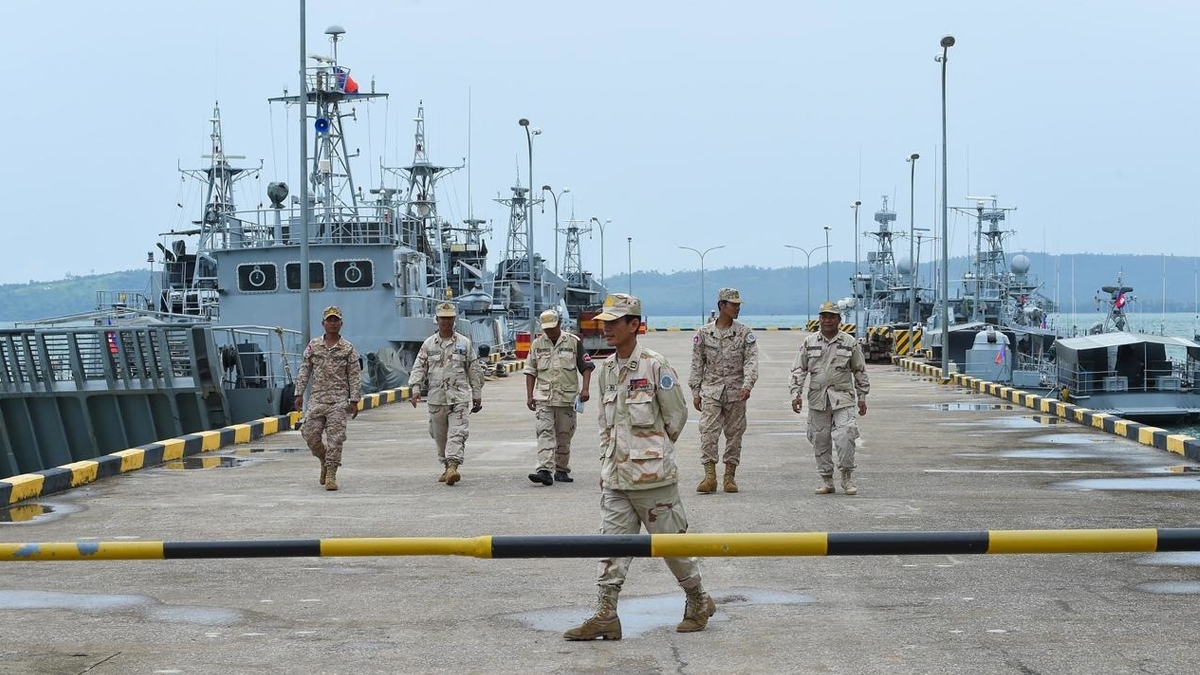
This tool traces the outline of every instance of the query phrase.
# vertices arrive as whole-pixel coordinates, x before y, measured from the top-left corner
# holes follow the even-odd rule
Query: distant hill
[[[1071,311],[1072,296],[1080,313],[1095,309],[1094,296],[1102,286],[1115,284],[1118,272],[1123,272],[1124,285],[1133,286],[1142,312],[1163,310],[1164,287],[1167,295],[1166,312],[1191,312],[1196,310],[1197,270],[1200,258],[1179,256],[1142,256],[1097,254],[1074,254],[1052,255],[1025,253],[1031,262],[1031,275],[1041,282],[1043,295],[1058,301],[1062,311]],[[826,267],[823,262],[807,270],[802,267],[768,268],[749,266],[705,270],[703,315],[715,306],[716,291],[723,286],[737,287],[745,300],[745,315],[804,314],[806,302],[815,306],[825,300]],[[150,274],[145,269],[88,276],[70,276],[66,280],[0,285],[0,322],[10,322],[90,311],[96,307],[97,290],[147,291]],[[699,271],[663,272],[639,271],[632,275],[632,289],[643,301],[647,316],[701,315],[700,276]],[[829,267],[828,277],[833,300],[849,295],[849,281],[855,268],[852,261],[833,261]],[[605,279],[611,292],[626,292],[630,287],[630,277],[619,273]],[[967,260],[961,257],[950,260],[951,285],[967,271]],[[927,286],[932,276],[932,267],[922,264],[921,283]],[[864,261],[859,269],[868,269]]]
[[[147,269],[83,276],[70,275],[67,279],[55,281],[0,285],[0,322],[12,322],[67,315],[90,311],[96,308],[98,291],[128,291],[146,293],[151,275]]]

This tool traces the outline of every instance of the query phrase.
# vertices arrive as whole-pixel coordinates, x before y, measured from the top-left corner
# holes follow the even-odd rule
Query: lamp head
[[[955,45],[955,38],[951,35],[946,35],[941,39],[940,44],[943,48],[948,48]]]
[[[540,128],[533,128],[532,127],[531,132],[534,136],[539,135],[543,132]]]
[[[518,122],[520,126],[527,127],[528,127],[530,123],[528,119],[524,118],[520,118]]]
[[[553,192],[552,186],[548,185],[543,185],[541,188],[542,191],[549,191]]]
[[[919,154],[917,153],[913,153],[910,157],[908,161],[915,162],[918,158],[919,160]]]
[[[561,192],[560,194],[565,194],[570,192],[571,191],[569,187],[564,187]]]
[[[857,209],[857,208],[861,206],[861,202],[860,200],[856,200],[853,205],[853,207]]]

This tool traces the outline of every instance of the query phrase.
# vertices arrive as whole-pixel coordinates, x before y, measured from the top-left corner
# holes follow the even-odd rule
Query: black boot
[[[570,477],[569,473],[563,470],[559,470],[555,472],[553,477],[555,481],[567,483],[574,482],[574,479]]]
[[[553,484],[554,479],[549,471],[544,469],[528,475],[529,481],[536,483],[541,483],[542,485],[549,486]]]

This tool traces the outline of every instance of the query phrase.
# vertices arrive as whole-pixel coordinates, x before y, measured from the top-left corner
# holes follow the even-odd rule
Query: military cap
[[[608,295],[604,301],[602,313],[595,316],[595,320],[609,321],[629,315],[641,316],[641,302],[636,296],[620,293]]]
[[[826,300],[819,308],[819,314],[834,314],[840,316],[841,312],[835,303]]]
[[[341,310],[336,306],[328,306],[323,310],[322,315],[322,320],[327,319],[332,316],[336,316],[338,319],[342,319],[343,317]]]
[[[737,304],[741,304],[742,301],[738,290],[734,288],[721,288],[718,293],[718,302],[725,301]]]
[[[548,309],[541,313],[540,318],[542,328],[553,328],[559,326],[560,318],[558,312],[552,309]]]
[[[435,311],[435,317],[457,317],[457,308],[452,302],[442,302],[437,305]]]

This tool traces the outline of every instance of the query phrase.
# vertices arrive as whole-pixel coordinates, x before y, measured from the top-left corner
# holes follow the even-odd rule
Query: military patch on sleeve
[[[659,388],[664,391],[671,391],[675,385],[675,378],[671,375],[667,373],[662,373],[659,383]]]
[[[702,337],[701,335],[698,331],[693,338],[693,344],[695,345],[699,345],[702,341]]]
[[[752,333],[748,333],[745,338],[745,342],[749,343],[753,343],[756,342],[756,338],[754,334]]]
[[[586,353],[585,352],[582,356],[582,360],[586,363],[590,363],[592,360],[590,355]]]

